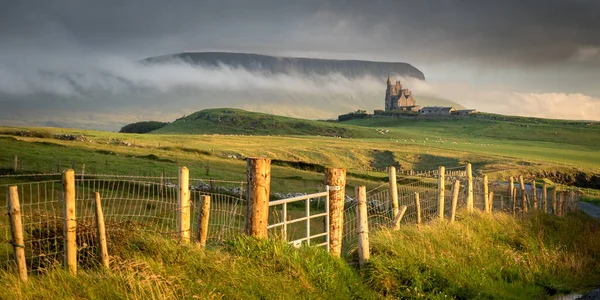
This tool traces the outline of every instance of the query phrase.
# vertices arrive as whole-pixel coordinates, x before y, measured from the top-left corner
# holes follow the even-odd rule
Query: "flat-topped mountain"
[[[366,76],[372,76],[378,78],[384,78],[391,75],[398,75],[406,77],[412,77],[424,80],[425,76],[422,72],[410,64],[402,62],[383,62],[355,60],[318,59],[312,58],[290,57],[281,57],[257,54],[243,53],[213,52],[187,52],[151,57],[141,61],[145,63],[163,63],[178,59],[194,64],[212,67],[214,66],[225,65],[233,67],[242,67],[248,70],[276,74],[285,74],[296,73],[308,75],[314,74],[321,75],[325,75],[335,73],[351,78]]]

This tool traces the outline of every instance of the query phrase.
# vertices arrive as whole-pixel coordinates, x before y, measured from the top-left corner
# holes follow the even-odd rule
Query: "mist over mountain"
[[[312,58],[290,57],[282,57],[245,53],[211,52],[186,52],[181,53],[152,57],[142,60],[145,63],[168,63],[174,60],[182,60],[191,64],[209,67],[218,67],[222,65],[239,68],[243,68],[249,71],[274,74],[296,74],[309,76],[318,75],[326,75],[335,73],[348,78],[357,78],[367,76],[371,76],[377,78],[384,78],[390,75],[394,75],[404,77],[411,77],[422,80],[426,80],[423,72],[408,63],[400,62],[383,62],[356,60],[318,59]]]
[[[368,110],[383,109],[387,76],[391,75],[394,80],[402,80],[405,87],[411,89],[419,105],[438,105],[463,107],[456,103],[434,94],[421,93],[419,89],[427,90],[423,73],[408,63],[279,57],[251,54],[207,52],[172,54],[135,61],[117,57],[94,56],[60,60],[38,60],[0,68],[0,105],[8,109],[0,110],[0,125],[30,125],[112,130],[117,130],[126,124],[150,120],[167,122],[202,109],[226,107],[306,119],[336,119],[337,115],[361,109]]]

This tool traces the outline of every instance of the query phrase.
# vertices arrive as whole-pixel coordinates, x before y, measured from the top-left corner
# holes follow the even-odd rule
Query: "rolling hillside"
[[[300,119],[246,111],[238,109],[224,108],[220,109],[210,109],[199,111],[179,119],[159,129],[152,131],[152,133],[157,134],[177,133],[178,134],[229,134],[252,135],[301,135],[324,136],[355,137],[377,137],[376,131],[357,126],[340,125],[332,122],[319,121]]]

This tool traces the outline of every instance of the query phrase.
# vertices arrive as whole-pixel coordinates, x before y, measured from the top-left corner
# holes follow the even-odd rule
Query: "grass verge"
[[[446,299],[547,299],[554,295],[590,289],[600,283],[600,223],[582,213],[571,214],[561,218],[545,214],[533,214],[516,219],[501,212],[490,216],[479,213],[470,214],[459,212],[457,223],[437,222],[419,228],[413,225],[404,226],[400,231],[381,230],[374,233],[371,240],[372,253],[370,262],[359,272],[341,259],[333,258],[321,248],[305,247],[298,249],[276,241],[261,241],[242,236],[210,249],[202,249],[192,245],[181,245],[172,240],[140,234],[131,234],[121,240],[110,249],[113,258],[111,272],[92,266],[87,269],[81,269],[77,277],[70,276],[60,268],[52,269],[40,276],[31,276],[30,283],[20,283],[12,273],[0,270],[0,288],[3,292],[2,299],[214,299],[391,299],[403,298]]]
[[[600,223],[581,212],[560,218],[544,214],[532,214],[518,220],[501,213],[490,216],[478,213],[471,215],[463,212],[456,223],[437,223],[419,228],[411,225],[398,232],[382,231],[371,237],[373,252],[369,265],[364,272],[365,279],[372,288],[381,294],[395,298],[520,299],[544,299],[553,295],[583,290],[600,283],[600,275],[597,271],[600,266]]]
[[[111,273],[98,269],[81,270],[76,278],[71,276],[61,269],[55,269],[42,276],[33,276],[27,284],[19,283],[13,274],[0,271],[0,287],[3,291],[2,299],[299,299],[376,299],[381,297],[362,282],[360,275],[340,259],[333,258],[324,249],[305,247],[298,250],[284,243],[269,241],[259,241],[246,237],[241,237],[217,249],[207,250],[198,247],[180,245],[173,241],[155,237],[139,236],[128,241],[122,249],[117,249],[118,257],[113,259]]]

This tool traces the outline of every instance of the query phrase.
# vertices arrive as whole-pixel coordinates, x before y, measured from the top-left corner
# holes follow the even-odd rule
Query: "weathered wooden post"
[[[440,220],[444,220],[444,215],[445,193],[445,169],[444,165],[439,167],[438,178],[438,212]]]
[[[563,191],[560,192],[559,205],[559,216],[564,216],[564,210],[565,192]]]
[[[247,186],[248,184],[247,196],[248,200],[246,214],[246,234],[259,238],[267,238],[268,212],[268,207],[270,191],[271,171],[271,159],[261,158],[247,158]]]
[[[526,213],[528,211],[527,206],[527,202],[525,190],[524,179],[522,175],[519,175],[519,181],[521,192],[522,200],[521,198],[522,213]]]
[[[163,167],[163,171],[161,173],[160,178],[159,193],[161,196],[161,198],[163,193],[165,181],[165,172]]]
[[[76,217],[76,209],[75,178],[73,169],[68,169],[62,174],[63,198],[63,215],[64,223],[63,227],[64,245],[64,265],[71,275],[77,275],[77,256],[76,233],[77,226]]]
[[[362,266],[368,261],[370,257],[369,244],[369,238],[368,215],[367,207],[366,190],[366,186],[358,186],[356,194],[357,194],[357,221],[358,243],[359,265]]]
[[[484,202],[484,209],[486,213],[490,213],[489,194],[488,176],[486,175],[483,176]]]
[[[341,257],[344,215],[345,188],[346,182],[346,170],[342,168],[327,168],[325,171],[325,183],[328,187],[329,191],[329,203],[330,225],[329,229],[330,235],[330,253],[334,256]]]
[[[544,213],[548,213],[548,208],[547,201],[548,203],[547,192],[547,184],[545,180],[544,181],[542,187],[542,197],[544,204],[543,202],[543,207]]]
[[[17,172],[18,168],[18,157],[16,154],[14,157],[13,171],[16,172]]]
[[[459,180],[455,180],[455,181],[452,188],[452,192],[451,211],[451,222],[455,221],[456,212],[458,201],[460,185],[460,181]]]
[[[572,212],[574,211],[575,201],[575,194],[573,190],[570,190],[569,195],[569,199],[568,212]]]
[[[531,183],[532,191],[533,204],[533,209],[536,210],[538,209],[537,192],[537,188],[535,179],[533,179]]]
[[[474,206],[473,199],[473,187],[472,168],[471,163],[468,163],[466,168],[468,184],[467,187],[467,208],[469,212],[473,212],[474,209],[473,204]]]
[[[512,196],[512,211],[513,217],[516,217],[516,208],[517,204],[516,203],[516,193],[517,195],[516,189],[517,191],[516,187],[513,187]]]
[[[85,176],[85,164],[82,164],[81,175],[81,179],[82,183],[83,183]]]
[[[205,247],[207,239],[208,233],[208,229],[210,213],[210,204],[211,200],[210,196],[203,195],[201,198],[201,202],[200,211],[198,215],[197,241],[201,247]]]
[[[495,192],[491,191],[490,190],[488,198],[489,200],[489,213],[491,214],[493,210],[494,200],[494,193]]]
[[[415,192],[415,205],[416,211],[417,225],[420,225],[421,223],[421,210],[420,201],[420,197],[418,192]]]
[[[388,172],[389,172],[390,194],[392,203],[393,213],[395,219],[398,215],[399,211],[397,183],[396,174],[396,169],[394,166],[390,166]],[[395,227],[394,227],[394,229],[399,229]]]
[[[95,192],[94,195],[95,218],[98,238],[100,245],[100,252],[102,264],[105,268],[109,269],[109,258],[107,244],[106,232],[105,225],[105,221],[101,204],[101,198],[99,192]]]
[[[407,206],[405,205],[401,207],[400,206],[398,215],[395,217],[394,222],[394,229],[397,230],[400,228],[400,224],[402,219],[406,212],[407,208]]]
[[[17,271],[20,280],[24,282],[28,281],[27,267],[26,265],[25,250],[22,220],[20,204],[17,186],[10,186],[7,192],[8,215],[10,223],[12,239],[11,243],[12,243]]]
[[[189,171],[186,166],[179,167],[178,186],[178,191],[177,195],[178,199],[178,230],[180,241],[181,243],[186,244],[190,242],[191,230],[191,211],[190,193],[189,186]]]
[[[553,196],[552,211],[555,216],[558,216],[557,207],[557,203],[558,201],[557,196],[557,192],[556,185],[553,190]]]
[[[512,176],[510,176],[509,179],[508,194],[509,198],[509,202],[512,201],[513,197],[514,187],[514,177]]]

